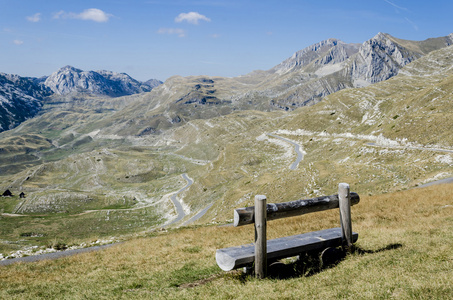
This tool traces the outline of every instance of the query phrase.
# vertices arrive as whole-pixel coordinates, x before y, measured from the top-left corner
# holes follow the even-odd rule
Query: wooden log
[[[272,203],[268,204],[266,208],[268,221],[282,218],[295,216],[331,209],[339,208],[339,199],[338,195],[333,195],[329,196],[325,196],[309,199],[273,204]],[[249,207],[234,209],[234,226],[236,227],[254,223],[255,219],[254,206]],[[350,193],[351,206],[359,203],[360,199],[359,195],[356,193]]]
[[[340,220],[342,231],[342,235],[343,245],[349,253],[353,244],[352,237],[352,233],[351,210],[351,202],[350,189],[348,183],[340,183],[338,191],[339,199],[340,216]]]
[[[269,240],[267,242],[267,257],[269,261],[298,255],[305,252],[324,249],[328,247],[337,247],[342,245],[342,232],[340,227],[323,230],[285,237]],[[247,266],[253,263],[255,259],[255,255],[254,250],[256,246],[252,243],[244,245],[219,249],[216,250],[216,261],[218,265],[222,270],[227,271],[242,267]],[[354,242],[358,240],[358,234],[353,232],[353,240]]]
[[[257,195],[255,198],[255,205],[256,209],[255,214],[255,276],[258,278],[265,278],[267,271],[267,250],[266,221],[267,217],[266,208],[266,196],[261,195]]]

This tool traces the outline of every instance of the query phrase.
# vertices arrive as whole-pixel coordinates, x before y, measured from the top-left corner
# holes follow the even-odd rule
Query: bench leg
[[[261,195],[257,195],[255,198],[255,274],[257,278],[265,278],[267,271],[267,239],[266,235],[267,217],[267,202],[266,196]]]
[[[340,219],[341,226],[342,230],[342,234],[343,246],[347,252],[351,253],[352,243],[352,234],[351,211],[351,201],[349,184],[345,183],[340,183],[338,193],[339,197]]]

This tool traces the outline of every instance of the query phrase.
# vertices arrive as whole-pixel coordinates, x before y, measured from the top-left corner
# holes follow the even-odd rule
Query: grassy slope
[[[447,299],[453,294],[453,217],[453,185],[442,185],[375,196],[362,196],[361,202],[352,208],[353,230],[359,232],[357,246],[359,250],[335,266],[307,276],[297,276],[284,280],[272,279],[258,280],[231,272],[223,272],[215,265],[215,249],[251,242],[253,238],[253,227],[214,227],[184,228],[148,237],[139,238],[102,251],[56,260],[2,267],[0,278],[0,297],[12,299],[35,298],[68,298],[72,299],[91,298],[105,299],[109,298],[198,299],[202,298],[225,299],[282,299],[327,299],[338,298],[361,299]],[[270,222],[268,236],[271,238],[330,227],[338,225],[338,211],[330,211]]]
[[[1,188],[26,191],[27,199],[12,210],[13,203],[8,202],[0,207],[6,212],[26,212],[37,211],[48,214],[46,223],[59,222],[60,216],[51,214],[57,212],[75,215],[86,209],[106,209],[134,204],[132,199],[157,205],[152,214],[161,222],[172,216],[163,214],[173,210],[167,195],[186,185],[179,174],[187,172],[195,183],[180,196],[193,215],[211,203],[212,207],[198,223],[223,222],[231,218],[231,208],[252,205],[254,194],[266,194],[272,203],[334,193],[338,182],[349,182],[353,190],[363,195],[378,194],[409,188],[421,183],[453,174],[453,154],[429,149],[433,146],[453,150],[451,107],[451,96],[453,92],[452,47],[431,54],[406,67],[402,74],[390,80],[362,89],[352,89],[333,94],[317,105],[300,109],[291,113],[245,111],[206,120],[195,120],[167,131],[158,136],[132,137],[114,136],[115,130],[132,130],[134,135],[147,119],[134,119],[133,108],[141,107],[140,114],[146,116],[162,112],[147,94],[122,110],[117,113],[108,113],[111,119],[83,112],[87,123],[75,121],[78,112],[72,117],[63,118],[60,125],[47,114],[37,118],[37,122],[56,122],[39,134],[28,134],[29,139],[20,136],[20,129],[1,135],[10,135],[1,146],[5,149],[11,147],[42,156],[40,163],[14,175],[2,177]],[[275,132],[300,144],[307,154],[294,172],[287,169],[295,158],[292,147],[264,134]],[[10,240],[22,239],[19,233],[35,231],[17,218],[10,218],[7,228],[18,228],[12,232],[6,230],[5,235]],[[142,222],[132,223],[126,217],[119,232],[137,232],[146,227]],[[52,127],[65,126],[61,135],[52,136]],[[378,135],[385,143],[380,146],[370,145]],[[116,109],[122,103],[105,103],[106,108]],[[68,226],[62,234],[70,238],[73,227]],[[33,120],[29,120],[21,129],[33,128]],[[56,149],[46,138],[53,139],[61,148]],[[90,137],[85,134],[101,130],[101,134]],[[156,226],[156,219],[148,219],[148,226]],[[103,124],[113,125],[104,132]],[[103,216],[93,216],[99,223]],[[162,95],[173,92],[160,90]]]

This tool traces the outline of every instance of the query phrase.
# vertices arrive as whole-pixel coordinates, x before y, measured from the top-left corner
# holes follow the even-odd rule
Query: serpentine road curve
[[[292,144],[297,155],[296,161],[290,165],[290,170],[293,170],[297,169],[298,165],[302,160],[304,156],[305,152],[304,154],[300,149],[301,148],[300,145],[291,140],[284,138],[274,134],[266,134],[272,137],[274,137],[288,143]]]
[[[177,217],[169,223],[163,226],[164,228],[178,222],[186,216],[186,215],[183,208],[181,203],[178,199],[178,194],[182,193],[184,191],[188,188],[193,184],[193,180],[188,177],[186,173],[185,173],[181,176],[187,181],[187,185],[175,193],[170,197],[175,207],[176,213],[177,213]]]

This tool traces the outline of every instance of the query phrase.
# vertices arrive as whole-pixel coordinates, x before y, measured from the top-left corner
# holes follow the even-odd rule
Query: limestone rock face
[[[117,73],[103,70],[101,71],[83,71],[70,66],[65,66],[51,75],[45,80],[44,85],[50,88],[55,93],[62,95],[64,95],[76,92],[86,92],[97,95],[102,95],[114,97],[129,95],[144,92],[148,92],[161,83],[161,81],[153,80],[143,83],[132,78],[128,75],[124,73]]]
[[[346,43],[336,39],[328,39],[315,44],[296,52],[292,56],[270,70],[271,72],[275,72],[279,74],[283,74],[288,72],[293,71],[297,68],[301,68],[305,67],[314,61],[319,60],[323,61],[325,64],[335,59],[338,61],[342,60],[343,55],[346,55],[345,51],[339,50],[340,49],[344,49]],[[324,60],[323,59],[324,54],[331,51],[336,52],[330,54],[330,61],[328,58]],[[357,52],[358,48],[357,50],[352,49],[351,48],[352,52]]]
[[[358,87],[367,85],[385,80],[397,75],[400,69],[407,64],[423,56],[423,53],[411,51],[396,43],[387,35],[380,32],[378,35],[363,43],[355,60],[354,61],[352,71],[352,79],[354,83],[354,86]]]
[[[429,39],[421,42],[407,41],[398,39],[384,33],[378,33],[375,37],[363,43],[353,63],[351,72],[353,82],[355,87],[359,87],[386,80],[396,75],[406,65],[434,50],[437,50],[449,46],[453,44],[453,34],[441,38],[433,39]]]

